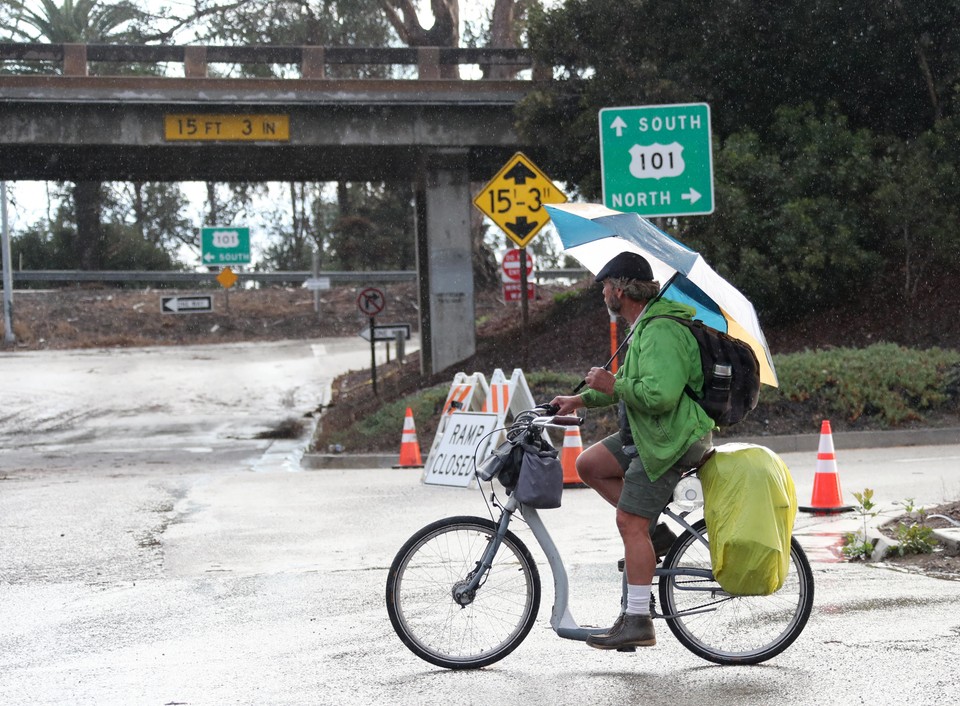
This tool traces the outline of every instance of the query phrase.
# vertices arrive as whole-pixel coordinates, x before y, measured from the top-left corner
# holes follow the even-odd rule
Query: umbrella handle
[[[632,330],[624,339],[613,354],[603,366],[603,369],[609,370],[613,362],[630,339],[633,333]],[[571,393],[574,395],[578,394],[586,384],[586,380],[584,378]]]

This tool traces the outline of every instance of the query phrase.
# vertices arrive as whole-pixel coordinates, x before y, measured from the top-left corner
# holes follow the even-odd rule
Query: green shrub
[[[913,498],[908,498],[903,504],[908,520],[898,522],[896,530],[898,543],[897,552],[901,557],[910,554],[922,554],[931,553],[937,545],[937,541],[934,537],[932,528],[926,525],[927,511],[922,507],[916,507],[913,503]]]
[[[852,560],[867,560],[872,554],[874,546],[867,536],[867,519],[877,516],[876,505],[873,501],[873,490],[868,488],[861,492],[853,492],[858,504],[855,507],[862,520],[862,530],[855,532],[845,532],[843,546],[841,550],[845,557]]]
[[[323,436],[323,443],[327,445],[339,444],[348,451],[369,450],[379,449],[392,451],[399,448],[400,436],[407,408],[411,408],[415,420],[425,420],[439,416],[449,390],[449,384],[440,384],[390,402],[385,402],[370,414],[362,418],[347,429],[328,433]]]
[[[921,350],[908,349],[895,344],[881,343],[862,349],[841,348],[775,356],[775,363],[780,383],[779,389],[763,387],[761,402],[774,405],[796,403],[804,403],[826,417],[840,417],[852,423],[869,416],[887,426],[895,426],[906,421],[923,419],[923,412],[937,410],[957,401],[950,395],[950,385],[960,363],[960,352],[936,348]]]
[[[938,543],[934,537],[932,528],[919,524],[906,524],[900,523],[897,528],[897,539],[899,543],[897,547],[898,555],[903,556],[910,554],[922,554],[931,553]]]

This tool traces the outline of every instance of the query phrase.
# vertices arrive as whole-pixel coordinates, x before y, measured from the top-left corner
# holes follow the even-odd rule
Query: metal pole
[[[314,249],[312,252],[312,276],[315,280],[319,278],[320,266],[320,258],[318,250]],[[314,290],[314,310],[319,316],[320,308],[320,297],[319,288]]]
[[[395,334],[396,349],[398,364],[403,365],[405,356],[405,338],[403,332],[398,330]]]
[[[376,365],[375,345],[376,339],[376,330],[375,319],[372,315],[369,319],[370,331],[371,366],[372,384],[373,393],[376,397],[378,394],[377,386]]]
[[[528,367],[528,357],[529,349],[528,338],[529,308],[527,292],[528,283],[527,272],[527,253],[525,247],[519,248],[520,276],[521,316],[522,327],[521,334],[522,345],[521,349],[523,368]]]
[[[7,197],[6,181],[0,181],[0,246],[2,250],[3,305],[4,317],[4,343],[14,344],[16,340],[13,330],[13,295],[11,249],[8,228]]]

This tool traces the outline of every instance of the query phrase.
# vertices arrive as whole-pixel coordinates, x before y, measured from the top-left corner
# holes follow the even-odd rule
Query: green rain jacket
[[[691,445],[716,427],[706,412],[684,391],[686,384],[699,394],[704,386],[698,343],[686,327],[669,319],[651,319],[656,316],[668,315],[691,320],[696,309],[667,299],[659,299],[650,304],[637,322],[622,365],[617,371],[613,396],[590,389],[580,394],[586,407],[602,407],[624,401],[634,442],[648,477],[654,482],[681,458]]]

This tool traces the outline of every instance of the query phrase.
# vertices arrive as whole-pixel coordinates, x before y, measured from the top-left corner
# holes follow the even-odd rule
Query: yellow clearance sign
[[[164,136],[166,141],[289,141],[289,115],[195,114],[169,114],[164,116]]]
[[[564,203],[568,198],[530,159],[518,151],[474,199],[474,205],[497,224],[518,247],[525,247],[549,220],[544,204]]]

